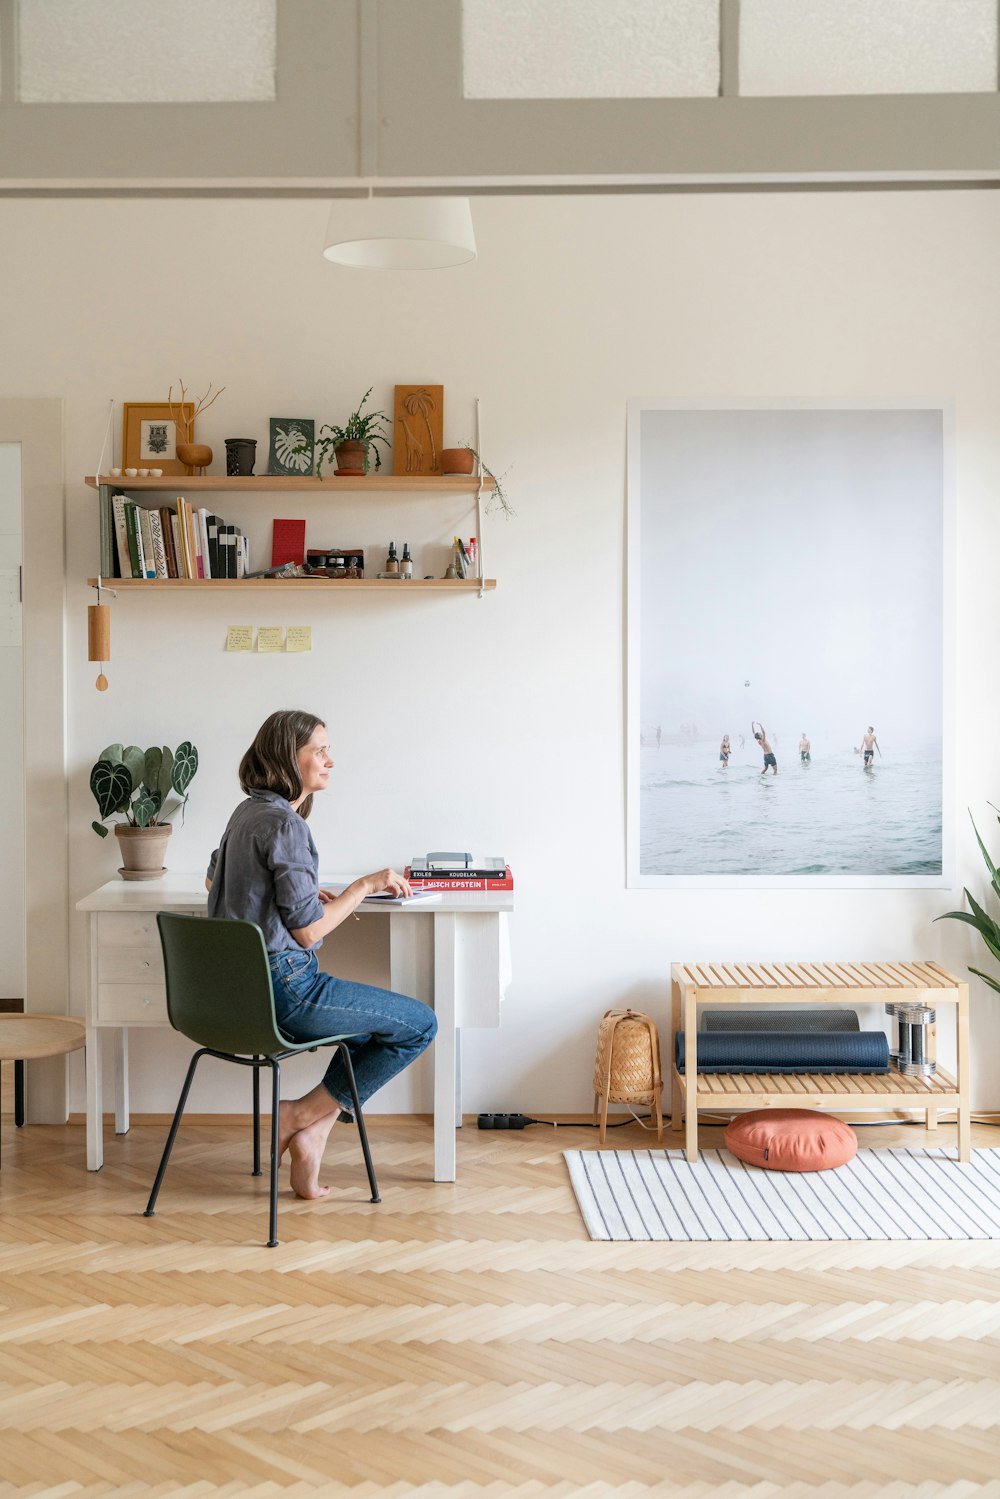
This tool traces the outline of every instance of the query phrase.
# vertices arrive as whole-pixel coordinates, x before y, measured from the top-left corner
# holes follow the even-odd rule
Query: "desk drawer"
[[[97,1024],[132,1026],[168,1024],[165,991],[163,983],[144,983],[98,984]]]
[[[143,947],[108,947],[101,943],[97,957],[98,981],[103,984],[146,984],[152,981],[157,982],[162,986],[164,979],[162,955],[159,945]]]
[[[159,934],[154,910],[134,912],[106,912],[98,914],[98,927],[97,938],[99,948],[112,947],[150,947],[160,952]],[[205,910],[185,910],[178,914],[205,916]]]
[[[143,946],[159,949],[159,937],[155,912],[117,912],[98,914],[98,946],[130,947]]]

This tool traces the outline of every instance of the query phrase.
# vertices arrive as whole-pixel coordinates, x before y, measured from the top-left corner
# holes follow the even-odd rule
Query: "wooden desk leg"
[[[456,1075],[457,917],[453,914],[442,913],[433,915],[434,929],[434,1009],[439,1025],[434,1044],[434,1181],[454,1181],[456,1177],[456,1137],[455,1133]]]
[[[102,1034],[100,1028],[88,1026],[86,1032],[86,1084],[87,1098],[86,1119],[87,1141],[87,1170],[92,1171],[100,1170],[103,1164],[103,1099],[102,1076]]]
[[[697,1052],[697,1016],[695,990],[690,989],[685,992],[684,1006],[685,1068],[686,1100],[686,1159],[693,1164],[698,1159],[698,1123]]]
[[[129,1113],[128,1035],[126,1027],[119,1027],[114,1033],[115,1123],[115,1134],[120,1135],[126,1134],[130,1128]]]
[[[960,1161],[967,1162],[971,1160],[970,1077],[969,1020],[969,984],[960,984],[957,1006],[957,1076],[959,1094],[958,1113],[958,1153]]]
[[[681,1026],[681,1009],[680,986],[676,979],[671,980],[671,1029],[670,1048],[667,1060],[671,1081],[671,1129],[676,1132],[682,1128],[682,1111],[681,1088],[674,1061],[674,1037],[679,1033]]]

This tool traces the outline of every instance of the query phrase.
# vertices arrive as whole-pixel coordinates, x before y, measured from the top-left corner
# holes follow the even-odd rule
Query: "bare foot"
[[[319,1183],[319,1172],[327,1139],[330,1132],[330,1123],[324,1118],[292,1134],[288,1142],[291,1158],[291,1186],[298,1197],[309,1200],[321,1198],[329,1194],[330,1188]]]

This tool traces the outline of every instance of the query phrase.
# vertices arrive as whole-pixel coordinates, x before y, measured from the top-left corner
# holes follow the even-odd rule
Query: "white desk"
[[[363,906],[358,914],[390,920],[390,988],[433,1005],[439,1025],[434,1047],[434,1181],[455,1181],[455,1128],[461,1125],[460,1032],[463,1026],[494,1028],[500,1025],[500,1007],[510,980],[506,915],[514,909],[511,892],[451,894],[411,906],[381,909]],[[127,1028],[168,1025],[162,959],[155,913],[161,910],[205,915],[207,899],[203,875],[168,873],[159,880],[141,883],[113,879],[78,902],[75,909],[89,913],[89,975],[86,1010],[87,1044],[87,1166],[94,1171],[103,1165],[102,1031],[111,1030],[114,1045],[116,1134],[129,1128]],[[326,876],[320,883],[340,883]]]

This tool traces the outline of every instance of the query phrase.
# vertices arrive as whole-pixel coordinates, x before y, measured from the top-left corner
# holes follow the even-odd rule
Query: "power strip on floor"
[[[529,1124],[535,1121],[520,1113],[479,1113],[477,1121],[478,1129],[522,1130]]]

